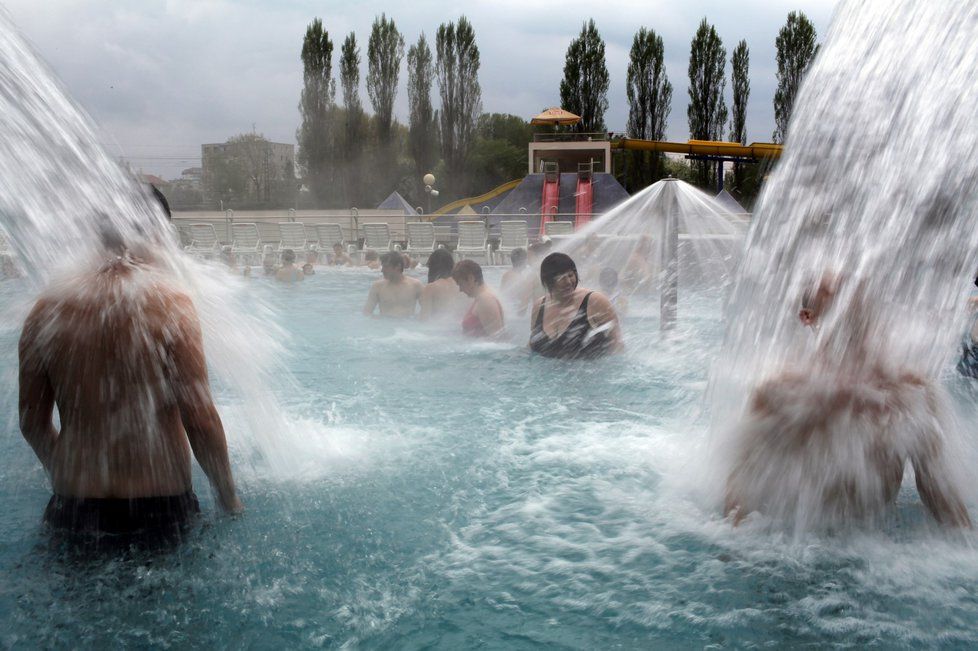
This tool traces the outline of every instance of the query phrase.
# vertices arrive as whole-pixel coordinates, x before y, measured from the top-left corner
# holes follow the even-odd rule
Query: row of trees
[[[431,44],[423,33],[408,49],[394,21],[383,14],[374,21],[366,46],[367,72],[365,83],[373,114],[368,116],[360,98],[361,48],[353,32],[344,37],[337,59],[341,96],[337,102],[333,68],[334,42],[319,18],[308,25],[301,52],[304,80],[300,103],[301,122],[296,135],[299,146],[297,158],[305,182],[321,205],[374,205],[395,187],[416,204],[423,203],[418,178],[434,170],[444,198],[458,197],[522,174],[526,142],[533,133],[522,117],[483,113],[479,80],[480,57],[473,27],[465,17],[440,25]],[[725,99],[727,51],[715,28],[704,18],[690,44],[687,120],[691,139],[746,141],[746,109],[750,91],[750,54],[746,41],[739,41],[730,56],[732,100],[729,113]],[[625,79],[629,110],[627,130],[630,137],[659,140],[665,136],[674,88],[665,71],[663,38],[653,30],[642,27],[634,36]],[[582,132],[605,132],[609,82],[604,43],[593,20],[588,20],[568,48],[560,90],[561,106],[583,118],[573,129]],[[816,52],[814,26],[803,13],[791,12],[777,37],[778,88],[775,94],[775,142],[782,142],[801,80]],[[627,188],[635,191],[668,173],[663,156],[629,151],[618,166]],[[401,126],[392,114],[406,53],[409,123]],[[747,193],[746,185],[758,177],[757,170],[736,168],[732,185],[739,194]],[[693,180],[705,187],[714,182],[715,165],[695,165]],[[437,87],[438,108],[431,98]]]
[[[394,21],[382,15],[374,21],[367,44],[367,92],[374,114],[368,118],[360,102],[360,77],[361,51],[353,32],[345,37],[339,55],[339,74],[342,91],[341,104],[337,104],[332,73],[333,40],[318,18],[308,26],[302,47],[304,82],[300,104],[301,124],[296,134],[299,146],[298,158],[308,185],[321,203],[368,204],[380,199],[397,185],[414,200],[421,200],[406,181],[436,170],[443,179],[443,186],[455,190],[465,190],[466,170],[477,136],[482,107],[478,75],[480,59],[472,24],[464,17],[437,27],[433,51],[424,33],[407,51],[407,81],[410,116],[407,130],[395,121],[393,111],[406,44]],[[431,101],[432,89],[437,84],[441,107],[436,111]]]
[[[691,140],[726,140],[746,144],[746,108],[750,93],[749,69],[750,55],[746,41],[742,40],[735,46],[730,59],[731,68],[732,110],[728,112],[725,96],[727,51],[715,28],[704,17],[690,45],[687,119]],[[626,80],[626,91],[629,105],[628,136],[661,141],[665,135],[673,90],[665,71],[663,39],[654,31],[643,27],[635,34],[630,51]],[[604,114],[608,106],[609,73],[605,61],[605,45],[593,20],[588,20],[567,50],[560,94],[562,107],[581,116],[581,122],[573,128],[581,132],[605,132]],[[772,139],[776,142],[783,142],[800,82],[817,52],[815,27],[802,12],[790,12],[776,39],[778,86],[774,97],[775,129]],[[633,152],[625,161],[624,179],[629,189],[638,189],[665,175],[663,156],[645,152]],[[715,166],[700,162],[695,167],[695,179],[700,185],[709,186],[714,182]],[[735,165],[733,187],[745,193],[744,185],[758,174]]]

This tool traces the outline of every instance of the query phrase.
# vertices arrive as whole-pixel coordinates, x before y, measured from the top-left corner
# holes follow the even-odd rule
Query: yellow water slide
[[[753,143],[749,145],[742,145],[738,143],[711,141],[691,140],[685,143],[681,143],[622,138],[611,143],[612,149],[619,149],[685,154],[690,155],[736,157],[759,159],[766,158],[779,158],[782,152],[782,145],[771,143]]]
[[[454,210],[462,208],[467,204],[476,204],[487,201],[499,195],[511,190],[521,183],[524,179],[517,179],[502,184],[486,193],[478,196],[460,199],[445,205],[426,216],[426,220],[432,220],[438,216],[446,214]]]

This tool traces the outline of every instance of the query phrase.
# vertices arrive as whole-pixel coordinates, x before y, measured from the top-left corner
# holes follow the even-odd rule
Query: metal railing
[[[537,133],[533,134],[533,142],[576,142],[605,141],[609,141],[609,134],[605,132],[577,133],[576,132],[557,132],[553,133]]]

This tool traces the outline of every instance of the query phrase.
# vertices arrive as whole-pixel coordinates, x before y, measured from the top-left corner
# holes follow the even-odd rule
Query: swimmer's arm
[[[204,354],[200,326],[192,305],[187,298],[180,307],[180,326],[170,345],[170,353],[172,361],[172,382],[182,422],[195,457],[208,478],[218,497],[221,507],[231,513],[239,512],[244,508],[237,496],[229,459],[225,432],[211,395]]]
[[[944,461],[944,449],[938,434],[932,431],[922,443],[917,454],[910,458],[914,468],[917,488],[922,501],[927,509],[940,524],[957,527],[972,528],[971,521],[964,503],[950,479],[950,472]]]
[[[612,305],[606,296],[599,292],[594,292],[591,296],[588,306],[588,316],[591,323],[594,328],[609,327],[610,352],[615,353],[623,352],[624,346],[622,339],[618,317]]]
[[[380,301],[376,284],[372,284],[369,291],[367,301],[363,309],[363,314],[366,316],[373,316],[374,311]]]
[[[36,337],[39,326],[38,315],[40,302],[25,322],[19,346],[19,417],[22,434],[41,462],[46,471],[50,472],[51,456],[59,434],[53,424],[54,391],[38,354]]]
[[[477,302],[475,309],[476,314],[489,338],[494,339],[500,338],[504,332],[504,317],[500,307],[496,300],[492,299],[484,299]]]

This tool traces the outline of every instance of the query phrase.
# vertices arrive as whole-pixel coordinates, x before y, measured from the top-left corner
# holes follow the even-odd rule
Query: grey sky
[[[775,85],[774,39],[790,10],[803,10],[814,22],[821,42],[828,28],[836,0],[741,0],[736,2],[636,0],[605,2],[566,1],[553,3],[502,0],[459,3],[421,0],[405,5],[376,1],[164,0],[6,0],[11,18],[100,127],[109,152],[128,156],[136,167],[172,179],[181,169],[199,164],[201,142],[219,142],[253,128],[274,141],[294,142],[302,77],[299,53],[306,26],[315,17],[321,17],[334,43],[334,76],[339,43],[353,30],[364,51],[374,17],[386,11],[394,20],[410,46],[422,30],[431,39],[438,25],[465,14],[473,24],[481,54],[480,78],[484,111],[529,116],[558,103],[564,56],[569,42],[579,34],[583,21],[592,16],[604,40],[611,83],[606,120],[609,130],[623,131],[626,122],[625,73],[632,38],[640,26],[652,28],[664,38],[668,76],[675,90],[667,131],[670,139],[687,140],[687,69],[690,41],[703,16],[717,27],[729,55],[737,41],[746,38],[750,51],[751,94],[748,109],[748,141],[769,141],[774,128],[772,102]],[[403,69],[395,110],[398,120],[407,122],[406,73]],[[361,89],[365,106],[370,110],[365,88]]]

